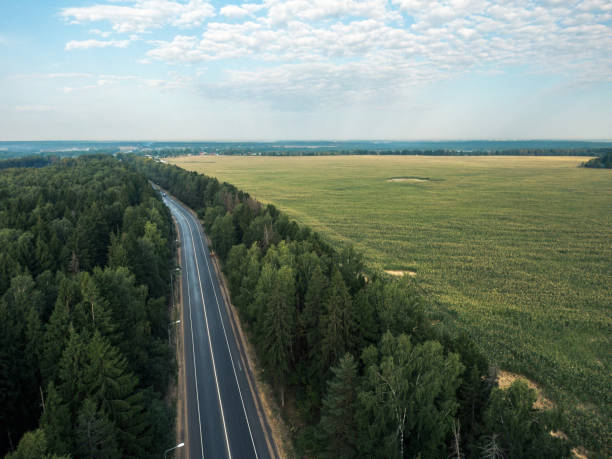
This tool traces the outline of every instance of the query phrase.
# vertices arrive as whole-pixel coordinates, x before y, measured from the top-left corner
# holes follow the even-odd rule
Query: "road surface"
[[[271,458],[264,433],[264,427],[258,415],[253,394],[249,386],[235,336],[229,320],[229,316],[200,223],[181,203],[165,194],[163,198],[177,223],[181,244],[181,264],[183,311],[180,325],[183,329],[185,361],[186,396],[188,438],[185,446],[190,459],[202,458]]]

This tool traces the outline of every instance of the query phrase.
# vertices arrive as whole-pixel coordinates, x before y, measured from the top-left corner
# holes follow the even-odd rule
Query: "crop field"
[[[498,367],[527,376],[543,389],[544,395],[569,413],[567,430],[570,437],[598,450],[610,452],[612,429],[612,170],[595,170],[576,167],[586,158],[496,157],[226,157],[204,156],[175,158],[167,161],[232,183],[262,201],[273,203],[299,221],[321,232],[334,244],[350,243],[365,254],[369,265],[375,269],[409,272],[430,297],[432,318],[440,326],[468,332]]]

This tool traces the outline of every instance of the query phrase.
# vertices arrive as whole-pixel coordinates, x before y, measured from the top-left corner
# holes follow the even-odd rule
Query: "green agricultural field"
[[[577,168],[584,158],[488,157],[209,157],[181,157],[170,161],[185,168],[211,175],[244,189],[262,201],[272,203],[327,236],[335,244],[350,242],[365,254],[372,268],[416,272],[414,278],[432,299],[432,316],[439,324],[468,332],[498,367],[525,375],[543,388],[545,396],[569,412],[570,425],[566,429],[571,438],[601,451],[610,453],[612,432],[612,181],[612,171]]]

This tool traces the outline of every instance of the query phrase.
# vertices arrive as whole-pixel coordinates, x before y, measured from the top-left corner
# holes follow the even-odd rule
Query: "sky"
[[[513,139],[612,139],[612,0],[256,0],[246,3],[211,0],[0,0],[0,140],[328,140],[369,139],[410,140]]]

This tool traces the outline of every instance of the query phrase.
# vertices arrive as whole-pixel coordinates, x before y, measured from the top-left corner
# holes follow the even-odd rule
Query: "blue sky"
[[[237,140],[318,139],[393,139],[397,140],[480,139],[612,139],[612,3],[608,0],[437,0],[254,0],[247,3],[199,0],[0,0],[0,140],[73,139]]]

